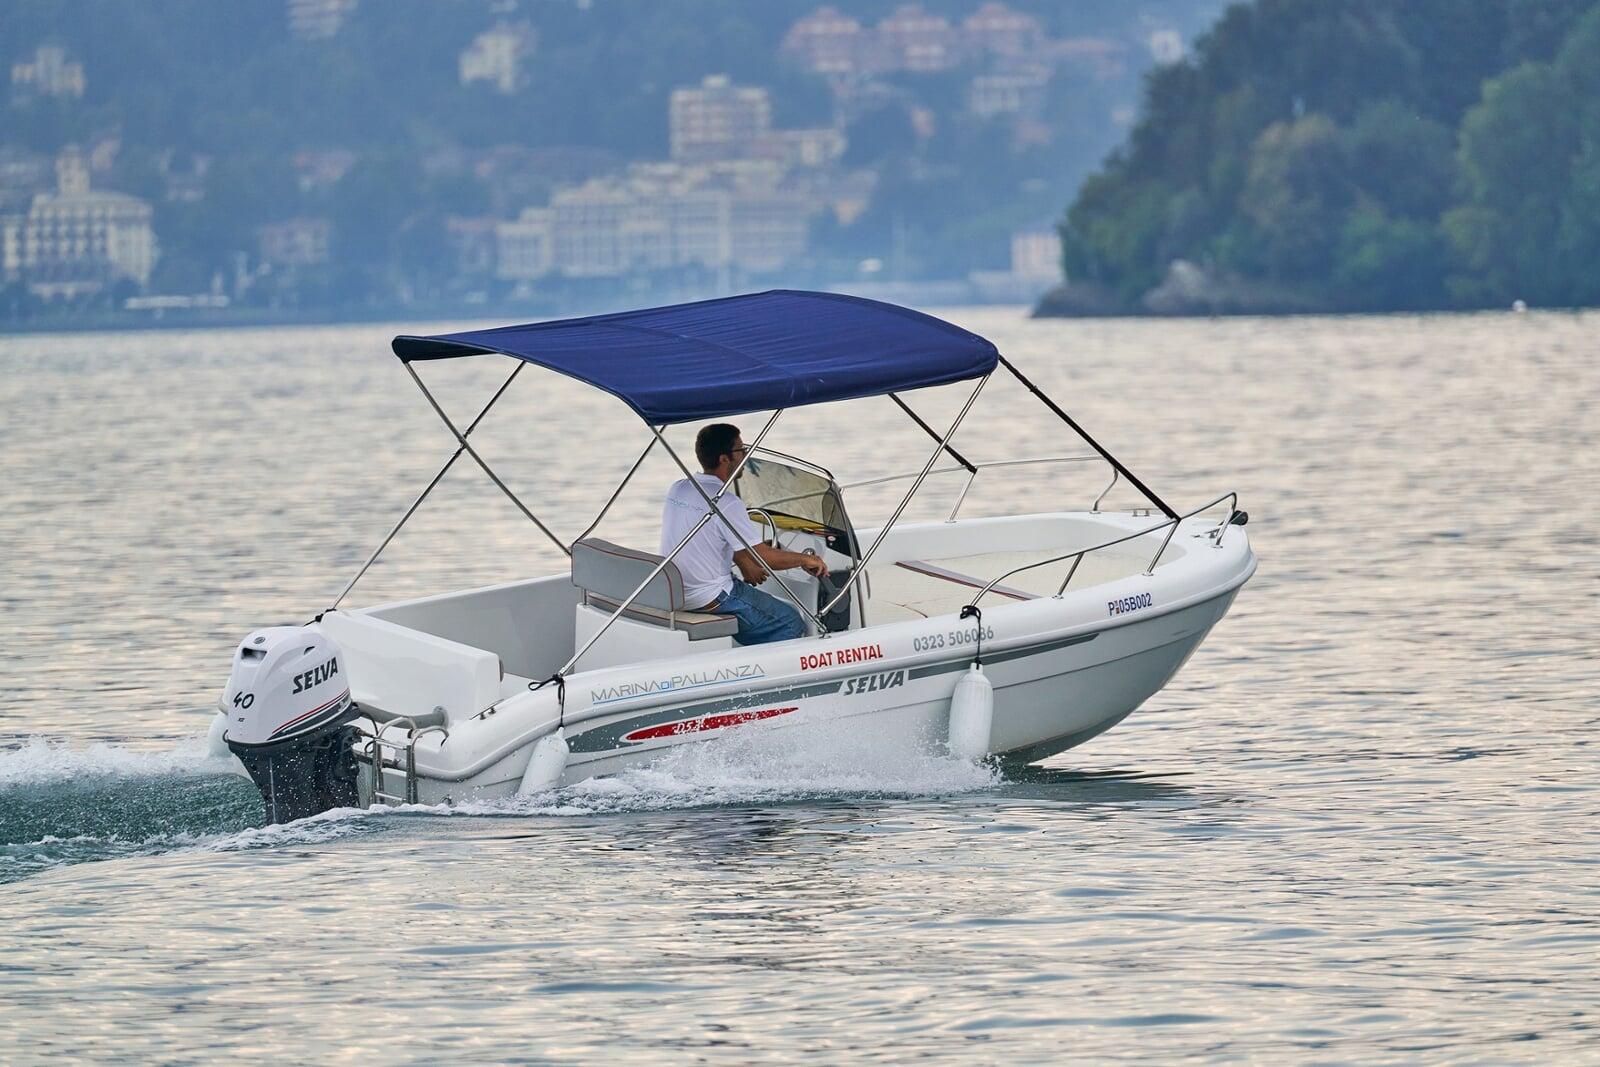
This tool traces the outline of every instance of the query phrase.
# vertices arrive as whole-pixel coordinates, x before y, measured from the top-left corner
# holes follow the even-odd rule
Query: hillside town
[[[651,139],[666,146],[658,157],[575,144],[436,144],[404,164],[421,177],[449,179],[453,196],[421,197],[375,221],[341,209],[370,155],[359,146],[306,142],[285,159],[289,195],[257,203],[225,247],[199,247],[180,232],[183,218],[228,200],[225,160],[211,152],[133,143],[113,123],[50,153],[0,138],[0,312],[23,317],[66,305],[133,311],[237,306],[292,309],[354,301],[401,307],[604,298],[616,292],[717,293],[776,283],[928,291],[945,300],[1026,301],[1059,280],[1060,243],[1054,228],[1065,179],[1032,178],[1038,209],[1002,204],[980,234],[941,239],[916,218],[916,187],[939,181],[941,139],[982,137],[1016,159],[1042,158],[1067,135],[1047,114],[1052,93],[1123,82],[1145,65],[1180,59],[1185,45],[1177,29],[1156,26],[1133,44],[1111,36],[1053,36],[1038,17],[996,0],[976,0],[955,18],[906,2],[869,21],[823,5],[784,25],[769,62],[823,94],[810,122],[794,122],[776,89],[715,70],[666,90]],[[474,101],[523,100],[550,44],[532,8],[501,2],[486,9],[484,25],[451,58],[450,77]],[[98,74],[69,48],[44,39],[11,64],[9,105],[14,113],[82,106]],[[286,0],[282,14],[293,48],[333,47],[361,14],[359,0]],[[347,268],[358,249],[394,258],[393,267],[366,263],[359,286]],[[118,185],[137,169],[140,189]],[[1126,116],[1103,117],[1113,131]]]

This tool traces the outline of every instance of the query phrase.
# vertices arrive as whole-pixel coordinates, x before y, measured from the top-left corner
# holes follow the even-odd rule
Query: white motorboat
[[[704,743],[738,731],[808,729],[902,739],[967,757],[1035,761],[1080,744],[1115,725],[1175,676],[1256,569],[1233,492],[1180,514],[1153,493],[984,339],[926,314],[836,294],[779,291],[635,312],[394,341],[394,350],[456,440],[456,451],[330,607],[305,626],[259,629],[240,643],[212,731],[256,779],[274,821],[353,804],[450,801],[539,791],[651,761],[676,746]],[[691,610],[673,559],[694,531],[665,556],[591,536],[643,460],[658,446],[690,475],[664,434],[668,426],[771,411],[729,484],[771,543],[824,557],[831,573],[820,580],[799,569],[770,573],[765,588],[794,602],[807,623],[806,637],[740,647],[733,618]],[[610,391],[644,419],[649,443],[584,536],[564,543],[490,468],[468,438],[513,380],[530,363]],[[359,609],[339,605],[454,462],[468,456],[571,561],[562,573]],[[935,444],[888,521],[877,529],[855,529],[845,507],[849,490],[819,465],[762,446],[779,415],[807,405],[889,395]],[[987,518],[961,518],[961,505],[978,474],[993,466],[1100,461],[1149,499],[1149,508],[1118,512],[1089,507]],[[1086,454],[971,464],[951,441],[991,374],[1003,367],[1094,450]],[[485,354],[512,357],[512,372],[470,426],[457,427],[421,381],[418,362]],[[932,473],[966,472],[962,491],[944,521],[901,523],[906,506]],[[899,394],[959,382],[974,383],[958,416],[942,433],[923,422]],[[721,517],[712,494],[697,529]]]

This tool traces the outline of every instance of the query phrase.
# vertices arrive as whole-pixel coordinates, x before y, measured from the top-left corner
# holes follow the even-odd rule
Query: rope
[[[974,664],[981,667],[981,644],[983,636],[982,610],[975,604],[967,604],[962,610],[959,616],[961,620],[974,617],[977,619],[975,656],[973,660]]]
[[[558,710],[558,729],[564,729],[565,691],[566,685],[564,676],[559,672],[539,682],[528,682],[529,691],[537,691],[552,683],[556,684],[557,688]]]

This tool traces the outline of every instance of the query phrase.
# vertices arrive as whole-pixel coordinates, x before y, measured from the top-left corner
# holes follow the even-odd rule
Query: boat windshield
[[[837,486],[826,474],[792,465],[763,453],[750,457],[734,483],[734,490],[747,507],[769,513],[779,529],[800,529],[824,535],[832,548],[857,559],[859,552]],[[764,521],[764,516],[757,514],[756,519]]]

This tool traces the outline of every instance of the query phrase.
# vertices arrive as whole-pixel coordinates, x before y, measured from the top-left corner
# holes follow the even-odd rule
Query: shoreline
[[[277,327],[354,325],[397,321],[434,322],[493,320],[541,321],[545,319],[600,314],[616,310],[615,306],[585,302],[564,305],[509,306],[505,305],[462,306],[458,304],[334,310],[290,314],[268,310],[166,313],[159,316],[110,312],[79,317],[0,322],[0,338],[80,333],[152,332],[170,330],[238,329]],[[1051,311],[1036,304],[963,304],[959,306],[1020,307],[1030,320],[1117,320],[1182,321],[1228,319],[1288,319],[1458,315],[1581,314],[1600,310],[1589,306],[1517,308],[1497,306],[1419,309],[1220,310],[1183,313],[1096,310],[1092,312]],[[922,306],[945,306],[931,302]]]

